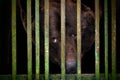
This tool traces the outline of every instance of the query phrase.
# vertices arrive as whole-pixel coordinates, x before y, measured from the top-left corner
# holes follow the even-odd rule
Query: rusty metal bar
[[[100,58],[99,60],[100,55],[99,57],[100,49],[99,50],[100,47],[100,38],[99,25],[100,19],[100,15],[99,8],[100,10],[99,5],[99,0],[95,0],[95,71],[96,79],[100,79]]]
[[[112,22],[111,20],[112,24],[111,22],[112,27],[111,31],[112,29],[112,41],[111,39],[112,43],[111,41],[112,47],[112,52],[111,50],[112,54],[112,80],[116,80],[116,0],[111,0],[111,7],[112,13],[111,14],[111,18]]]
[[[105,56],[105,80],[108,80],[108,0],[104,0],[104,42],[105,50],[104,48],[105,52],[104,50]]]
[[[81,0],[77,0],[77,78],[78,80],[81,79],[81,34],[82,36],[81,31]]]
[[[61,0],[61,79],[64,80],[65,80],[65,0]]]
[[[27,53],[28,67],[28,80],[32,80],[32,26],[31,23],[32,25],[31,16],[31,0],[27,0]]]
[[[16,41],[16,0],[12,0],[12,80],[16,80],[16,72],[17,74],[16,69],[17,65],[16,60],[16,50],[17,52],[16,44],[17,46]]]
[[[44,8],[45,14],[45,20],[44,18],[45,22],[44,20],[45,32],[45,40],[44,38],[45,44],[44,42],[45,48],[45,80],[49,80],[49,0],[45,0],[44,4],[45,2],[45,10]]]
[[[39,33],[40,29],[39,26],[40,28],[39,23],[39,0],[35,0],[35,44],[36,48],[35,46],[36,50],[35,49],[36,53],[36,80],[39,80],[40,70],[40,31]]]

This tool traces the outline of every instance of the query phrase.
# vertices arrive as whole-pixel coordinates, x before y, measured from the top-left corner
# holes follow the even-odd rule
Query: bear
[[[65,42],[65,61],[66,73],[76,73],[77,69],[76,65],[77,65],[76,61],[77,51],[77,32],[77,18],[76,1],[72,0],[66,0],[66,7],[65,11],[66,15],[65,24],[66,32],[65,30],[66,35]],[[61,26],[61,22],[60,21],[61,17],[60,8],[60,3],[59,1],[51,0],[49,4],[50,4],[49,13],[49,22],[50,20],[49,27],[49,44],[50,48],[49,50],[50,60],[54,63],[60,66],[61,54],[61,35],[60,37],[61,33],[60,31]],[[95,18],[94,13],[91,9],[91,8],[83,4],[81,4],[81,34],[82,42],[81,40],[82,47],[81,58],[83,57],[86,52],[90,50],[90,49],[94,43],[95,33],[95,23],[94,25]],[[40,43],[41,49],[41,54],[45,55],[44,54],[44,6],[41,4],[43,4],[41,1],[40,6],[40,34],[41,38]],[[25,20],[26,15],[22,13],[24,13],[24,12],[20,6],[21,15],[21,19],[25,30],[26,30],[26,18]],[[35,19],[33,16],[32,25],[32,34],[33,38],[32,38],[34,45],[35,43]]]

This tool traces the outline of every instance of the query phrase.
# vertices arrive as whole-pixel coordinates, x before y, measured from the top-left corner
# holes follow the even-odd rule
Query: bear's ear
[[[40,8],[39,6],[41,12],[42,10],[43,12],[44,6],[44,0],[40,0]]]
[[[101,5],[99,11],[100,9],[99,13],[100,11],[100,19],[103,15],[103,11]]]
[[[24,1],[25,0],[17,0],[18,8],[18,9],[20,16],[21,21],[25,31],[27,32],[27,15],[25,7],[26,7],[26,3],[24,4],[23,5]],[[32,29],[34,29],[34,20],[32,20]],[[23,2],[23,3],[22,4],[22,2]]]
[[[24,9],[23,8],[21,1],[22,0],[17,0],[18,8],[20,16],[20,18],[22,22],[23,28],[24,26],[25,31],[27,31],[27,16]]]

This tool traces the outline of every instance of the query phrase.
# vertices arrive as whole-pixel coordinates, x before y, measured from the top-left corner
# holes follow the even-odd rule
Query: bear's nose
[[[68,74],[72,74],[76,73],[76,62],[74,61],[69,61],[71,62],[67,62],[66,65],[66,73]]]

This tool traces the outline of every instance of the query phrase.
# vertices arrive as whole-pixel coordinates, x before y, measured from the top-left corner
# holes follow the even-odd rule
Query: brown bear
[[[76,50],[77,38],[77,18],[76,1],[68,0],[66,2],[66,11],[65,13],[66,17],[65,21],[66,35],[66,41],[65,54],[66,60],[65,58],[66,72],[69,73],[76,73],[76,58],[77,54]],[[59,1],[55,1],[51,0],[50,3],[50,8],[49,13],[50,13],[49,17],[50,21],[49,25],[50,27],[50,35],[49,39],[50,51],[50,60],[55,63],[59,65],[60,65],[61,53],[61,45],[60,47],[61,41],[61,35],[60,30],[61,25],[60,21],[61,17],[60,8],[60,3]],[[94,12],[87,6],[83,4],[81,4],[81,23],[82,43],[82,51],[81,56],[82,56],[90,49],[94,42],[95,33],[94,16]],[[43,4],[41,1],[40,6],[40,25],[41,29],[40,30],[41,42],[40,47],[41,45],[41,53],[44,54],[44,5],[41,4]],[[35,21],[33,17],[33,23],[32,21],[33,27],[32,25],[33,31],[33,43],[34,41],[34,37],[35,27],[34,25]],[[22,14],[21,18],[25,29],[26,29],[26,25],[25,27],[26,22]],[[21,13],[23,13],[23,10],[20,8],[21,9]]]

